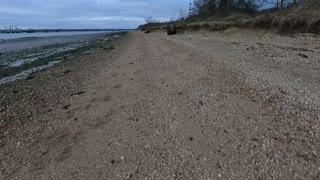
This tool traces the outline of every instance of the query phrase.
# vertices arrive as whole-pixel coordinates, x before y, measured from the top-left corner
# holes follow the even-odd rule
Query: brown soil
[[[1,101],[0,118],[6,121],[1,123],[0,179],[7,179],[219,179],[320,179],[320,131],[319,127],[320,83],[320,38],[304,35],[287,37],[249,32],[227,33],[211,33],[203,32],[179,34],[175,36],[167,36],[165,32],[154,32],[150,34],[134,31],[113,44],[114,50],[95,49],[91,54],[61,64],[37,75],[32,80],[20,81],[0,88]]]

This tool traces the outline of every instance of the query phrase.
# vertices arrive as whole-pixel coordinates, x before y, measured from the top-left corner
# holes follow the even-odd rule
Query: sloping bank
[[[199,30],[203,29],[213,31],[222,31],[227,29],[231,27],[244,28],[263,29],[270,30],[277,33],[313,33],[320,34],[320,1],[314,0],[310,0],[308,1],[303,1],[295,5],[288,9],[269,11],[263,12],[258,15],[254,17],[250,17],[249,15],[236,13],[232,13],[227,16],[223,18],[216,18],[216,20],[205,20],[207,19],[189,20],[176,22],[164,23],[160,23],[146,24],[139,27],[140,30],[150,29],[151,30],[165,30],[168,24],[176,23],[178,29],[189,30]],[[211,19],[215,19],[215,17],[210,17]]]

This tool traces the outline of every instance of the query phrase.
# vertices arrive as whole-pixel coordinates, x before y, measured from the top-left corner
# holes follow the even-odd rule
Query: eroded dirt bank
[[[1,129],[1,178],[8,179],[188,179],[194,178],[211,179],[293,179],[318,179],[320,170],[319,118],[320,60],[320,38],[308,36],[284,37],[275,35],[246,32],[231,34],[199,32],[182,34],[168,37],[163,31],[149,34],[133,31],[114,44],[115,50],[96,49],[93,53],[59,65],[30,80],[1,88],[1,100],[8,102],[5,108],[2,107],[0,117],[13,121]],[[45,75],[50,78],[41,79]]]

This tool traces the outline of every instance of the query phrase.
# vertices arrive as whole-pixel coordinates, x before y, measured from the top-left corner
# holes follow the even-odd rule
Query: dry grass
[[[241,28],[245,28],[264,29],[274,32],[290,34],[293,33],[305,33],[307,32],[320,34],[320,1],[316,0],[305,0],[300,3],[295,5],[288,9],[277,10],[264,12],[256,17],[252,17],[247,14],[237,12],[231,13],[227,16],[223,18],[219,16],[214,16],[205,18],[201,17],[193,17],[184,24],[180,22],[159,23],[155,24],[144,25],[138,28],[140,29],[143,28],[148,27],[152,30],[156,30],[163,29],[169,24],[175,23],[178,24],[178,29],[196,30],[200,30],[202,29],[212,31],[223,31],[231,27]]]

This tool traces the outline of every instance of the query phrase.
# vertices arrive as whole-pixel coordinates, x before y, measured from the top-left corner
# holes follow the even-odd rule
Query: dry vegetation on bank
[[[191,16],[184,20],[162,23],[150,23],[140,26],[139,29],[142,30],[148,29],[153,30],[165,29],[168,24],[176,23],[178,30],[197,30],[204,29],[212,31],[216,31],[225,30],[231,27],[244,28],[263,29],[278,33],[316,33],[316,34],[320,33],[320,1],[316,0],[305,0],[286,8],[270,9],[255,13],[249,11],[245,12],[237,9],[233,9],[220,13],[213,14],[209,16],[197,15]]]

